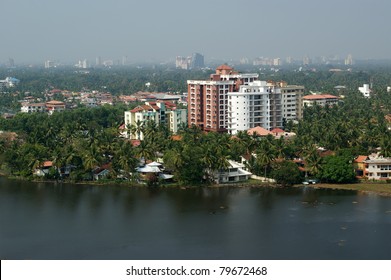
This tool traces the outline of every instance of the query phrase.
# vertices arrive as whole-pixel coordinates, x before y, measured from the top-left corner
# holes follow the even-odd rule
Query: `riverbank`
[[[372,193],[384,196],[391,196],[391,184],[383,182],[359,182],[361,183],[347,184],[326,184],[322,183],[307,185],[309,187],[320,189],[349,190],[367,193]],[[248,187],[258,188],[267,187],[281,187],[274,183],[261,181],[250,179],[249,181],[243,182],[224,184],[210,184],[188,185],[184,186],[178,183],[172,183],[155,186],[161,188],[175,188],[186,189],[198,187]],[[91,181],[74,182],[66,181],[44,180],[32,180],[24,178],[8,176],[5,174],[0,172],[0,176],[2,176],[14,180],[23,180],[31,182],[59,183],[72,184],[83,186],[84,185],[91,185],[98,186],[113,185],[131,187],[145,187],[148,185],[134,182],[129,182],[113,180]],[[304,187],[303,183],[292,186],[295,187]]]
[[[373,193],[384,196],[391,196],[391,184],[384,183],[378,182],[380,183],[374,182],[359,182],[361,183],[347,184],[327,184],[319,183],[321,184],[308,185],[313,188],[324,189],[345,190],[350,190],[368,193]],[[303,187],[303,185],[295,185],[295,187]]]

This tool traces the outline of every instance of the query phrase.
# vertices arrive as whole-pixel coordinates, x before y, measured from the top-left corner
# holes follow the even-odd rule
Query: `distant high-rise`
[[[9,58],[8,65],[8,66],[12,68],[15,67],[15,63],[13,58]]]
[[[203,68],[204,66],[204,56],[198,53],[195,53],[191,56],[184,57],[182,56],[177,56],[176,59],[176,68],[185,69],[183,70],[192,69]]]
[[[188,57],[178,56],[176,58],[176,68],[178,68],[186,70],[190,68],[191,58],[192,57]]]
[[[54,67],[55,67],[55,63],[53,61],[47,60],[44,62],[44,67],[47,69]]]
[[[189,66],[193,69],[202,68],[204,67],[204,56],[198,53],[193,53],[191,60],[191,65]]]
[[[122,59],[122,66],[128,65],[127,64],[128,57],[127,56],[123,56]]]
[[[274,58],[273,61],[273,66],[281,66],[281,59],[279,58]]]
[[[306,55],[303,59],[303,65],[307,65],[311,64],[311,59],[307,56]]]
[[[345,60],[345,65],[353,65],[354,63],[353,59],[351,54],[349,54]]]
[[[96,58],[96,66],[98,66],[102,65],[102,60],[100,56],[99,56],[97,57]]]

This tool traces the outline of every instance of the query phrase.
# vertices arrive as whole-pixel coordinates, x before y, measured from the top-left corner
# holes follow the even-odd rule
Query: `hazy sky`
[[[189,55],[195,51],[204,54],[206,59],[217,58],[225,59],[246,57],[251,58],[260,56],[284,58],[288,56],[300,58],[306,55],[311,57],[336,54],[343,57],[350,53],[356,58],[391,58],[391,0],[229,0],[87,0],[0,0],[1,7],[0,20],[0,63],[14,57],[16,63],[29,62],[42,62],[47,59],[70,62],[85,58],[93,60],[100,55],[104,59],[120,59],[126,55],[131,63],[154,59],[161,61],[174,59],[176,55]]]

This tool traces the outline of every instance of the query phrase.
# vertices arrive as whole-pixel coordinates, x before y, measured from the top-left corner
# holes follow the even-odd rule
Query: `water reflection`
[[[322,190],[310,188],[234,188],[230,187],[212,188],[131,188],[123,186],[102,186],[38,183],[14,181],[0,178],[0,258],[61,259],[387,259],[391,258],[391,242],[388,235],[391,224],[391,199],[374,195],[363,194],[350,191]]]

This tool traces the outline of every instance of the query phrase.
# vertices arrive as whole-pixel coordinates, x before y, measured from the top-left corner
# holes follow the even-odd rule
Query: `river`
[[[295,259],[391,259],[391,198],[370,194],[362,194],[352,191],[313,189],[309,187],[286,189],[235,187],[180,189],[168,188],[162,189],[132,188],[124,186],[104,186],[40,183],[11,180],[0,176],[0,259],[95,259]]]

